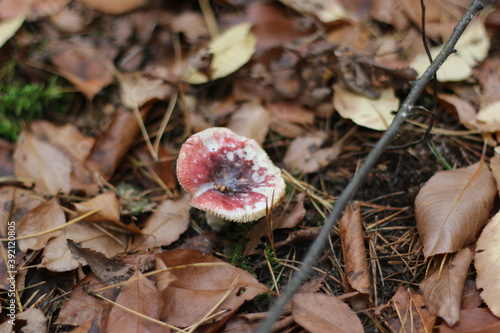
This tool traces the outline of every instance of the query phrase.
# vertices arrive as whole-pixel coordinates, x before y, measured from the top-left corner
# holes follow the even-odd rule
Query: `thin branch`
[[[301,285],[308,277],[314,263],[315,263],[320,252],[323,248],[326,240],[345,207],[351,198],[352,194],[361,186],[370,170],[398,132],[420,94],[450,54],[455,52],[454,46],[471,20],[477,12],[483,8],[481,0],[474,0],[469,8],[455,28],[449,39],[445,44],[442,50],[420,78],[415,81],[411,90],[401,106],[389,129],[385,132],[351,181],[337,200],[333,209],[320,232],[308,250],[299,269],[289,282],[284,292],[273,305],[268,316],[256,332],[259,333],[267,333],[271,331],[273,323],[278,319],[284,307],[291,299]]]

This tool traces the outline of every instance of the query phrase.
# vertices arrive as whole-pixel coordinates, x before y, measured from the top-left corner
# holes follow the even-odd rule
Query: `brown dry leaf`
[[[492,172],[492,174],[496,181],[497,187],[497,189],[500,195],[500,146],[496,146],[494,150],[495,152],[494,156],[491,157],[490,162],[490,168]]]
[[[164,100],[170,97],[172,87],[162,80],[155,78],[146,77],[139,72],[134,72],[132,73],[122,73],[119,80],[121,92],[121,101],[124,106],[130,109],[142,106],[148,102],[155,100]]]
[[[206,49],[202,51],[199,55],[202,64],[197,68],[191,63],[186,70],[185,81],[191,84],[201,84],[213,80],[224,77],[234,72],[248,62],[255,52],[256,44],[256,37],[250,32],[251,26],[248,22],[244,22],[230,28],[222,34],[213,39]]]
[[[479,20],[475,20],[470,24],[456,44],[455,48],[457,52],[450,55],[437,72],[437,80],[441,82],[456,81],[461,81],[469,78],[472,74],[472,68],[485,59],[488,53],[490,46],[490,39],[488,35],[483,21]],[[419,77],[422,75],[429,65],[427,54],[423,53],[416,56],[411,63],[411,67],[417,71]],[[442,49],[442,45],[430,49],[433,60]]]
[[[218,237],[217,233],[212,231],[213,232],[206,232],[188,239],[181,244],[178,248],[179,249],[193,250],[197,250],[205,254],[211,254],[217,242]]]
[[[120,108],[116,110],[112,122],[107,130],[103,133],[98,142],[94,145],[90,154],[86,160],[86,164],[90,170],[98,173],[107,180],[111,177],[124,156],[129,150],[134,143],[139,132],[139,128],[135,117],[133,113]],[[145,106],[141,110],[141,115],[144,119],[150,108]],[[89,181],[85,177],[88,175],[81,175],[79,179],[83,184]],[[89,180],[93,183],[95,181]]]
[[[63,304],[57,319],[56,324],[63,325],[68,325],[79,326],[89,321],[93,321],[108,313],[111,308],[111,303],[105,301],[91,294],[93,290],[95,290],[106,287],[106,285],[101,283],[93,273],[90,273],[75,285],[69,295],[69,299]],[[109,299],[113,298],[114,290],[112,289],[105,289],[104,291],[99,293]]]
[[[165,147],[159,146],[157,151],[158,159],[156,162],[145,145],[141,145],[134,149],[134,153],[140,162],[139,164],[144,166],[148,173],[144,176],[141,172],[137,172],[137,176],[145,188],[152,188],[158,186],[158,182],[153,175],[156,175],[171,191],[177,187],[177,180],[174,169],[174,162]]]
[[[35,308],[31,308],[16,314],[16,321],[26,322],[26,326],[21,326],[22,328],[18,330],[16,325],[12,325],[9,321],[5,321],[0,327],[0,332],[3,333],[19,332],[26,333],[46,333],[48,325],[47,323],[47,319],[41,309]]]
[[[319,233],[321,229],[320,227],[313,227],[309,228],[296,230],[290,233],[285,240],[278,242],[275,243],[275,248],[279,248],[286,245],[292,244],[303,241],[308,242],[309,242],[315,239]]]
[[[99,209],[98,212],[84,219],[87,222],[93,222],[110,221],[120,223],[120,203],[118,198],[115,193],[111,192],[106,192],[86,201],[79,203],[74,203],[75,208],[79,215],[82,215],[97,209]]]
[[[364,332],[363,326],[360,320],[354,311],[349,306],[333,295],[329,295],[318,293],[297,293],[292,300],[292,314],[294,321],[307,330],[312,333],[328,333],[332,332],[347,333],[351,333]]]
[[[64,225],[66,221],[64,213],[56,198],[55,197],[48,202],[43,202],[35,208],[29,211],[19,223],[17,230],[17,236],[19,237],[31,235],[42,232]],[[62,234],[62,230],[58,230],[35,237],[18,240],[19,249],[23,252],[25,252],[29,249],[34,250],[39,250],[44,248],[51,238],[55,238]]]
[[[83,3],[88,7],[99,11],[104,13],[117,15],[125,13],[134,10],[147,4],[150,0],[109,0],[105,1],[95,0],[78,0]]]
[[[308,1],[292,0],[280,0],[283,4],[296,10],[301,13],[306,14],[311,14],[317,17],[321,22],[326,23],[330,23],[339,20],[347,18],[348,14],[341,2],[334,0],[312,0]]]
[[[301,193],[296,196],[297,203],[290,213],[274,218],[272,222],[272,230],[283,228],[293,228],[302,221],[306,213],[304,206],[305,193]],[[244,252],[244,256],[260,253],[263,251],[257,248],[262,242],[262,237],[269,236],[269,228],[270,222],[266,218],[254,225],[254,226],[245,236],[248,240]]]
[[[271,119],[270,114],[267,109],[263,107],[259,100],[254,101],[242,104],[239,108],[231,117],[228,122],[227,127],[237,134],[253,139],[260,145],[262,145],[268,133]]]
[[[188,250],[172,250],[157,255],[171,270],[176,279],[162,293],[164,304],[161,314],[161,320],[178,327],[186,327],[198,323],[207,315],[223,311],[223,313],[204,323],[225,322],[235,312],[240,305],[261,293],[267,292],[268,288],[261,284],[249,273],[239,268],[232,266],[213,256],[204,254],[198,251]],[[203,266],[189,266],[198,263],[208,264]],[[214,308],[219,301],[223,301],[218,307]],[[234,282],[236,283],[233,289],[229,289]]]
[[[149,318],[157,320],[159,319],[161,304],[160,295],[156,287],[152,282],[137,271],[126,283],[116,299],[116,303],[126,308],[139,313]],[[106,325],[106,331],[111,332],[170,332],[170,329],[157,323],[152,322],[140,317],[136,314],[127,311],[116,305],[114,305],[111,310]]]
[[[2,163],[0,166],[0,177],[6,176],[10,176],[14,175],[14,163],[13,159],[14,145],[2,139],[0,139],[0,161],[1,159]]]
[[[475,266],[477,273],[476,283],[478,288],[482,289],[481,296],[490,309],[496,316],[500,317],[500,285],[498,282],[498,278],[500,275],[500,212],[498,212],[484,228],[477,242],[475,258]]]
[[[179,32],[183,34],[190,43],[195,43],[198,39],[207,37],[209,36],[209,32],[204,19],[201,14],[193,11],[185,11],[173,16],[170,23],[173,32]]]
[[[468,279],[465,283],[464,289],[463,289],[461,302],[460,309],[468,309],[480,307],[483,302],[480,295],[480,291],[477,288],[475,280]]]
[[[55,15],[66,7],[71,0],[31,0],[31,4],[28,15],[28,20],[32,21],[37,20]]]
[[[457,324],[452,327],[449,326],[445,323],[442,324],[439,329],[439,333],[496,333],[500,332],[500,319],[492,314],[488,309],[482,308],[473,308],[473,309],[460,310],[460,320]]]
[[[393,307],[397,314],[398,318],[390,319],[388,322],[393,331],[398,332],[408,332],[423,333],[432,332],[436,317],[429,312],[425,307],[425,303],[422,296],[410,290],[400,286],[391,300]]]
[[[112,239],[109,235],[108,231],[96,228],[92,223],[83,223],[79,222],[65,227],[62,234],[48,243],[43,252],[42,265],[50,271],[61,272],[72,270],[79,266],[79,262],[73,257],[68,248],[67,239],[71,239],[82,247],[97,251],[102,253],[108,257],[112,257],[120,253],[126,252],[126,240],[124,236],[115,231]]]
[[[314,153],[316,153],[327,138],[327,134],[324,132],[312,132],[296,138],[291,142],[285,155],[283,161],[288,170],[294,173],[303,172],[304,167],[309,160],[313,159]]]
[[[335,108],[343,118],[350,119],[355,123],[361,126],[380,131],[386,130],[389,126],[394,118],[393,112],[397,111],[399,107],[399,99],[396,97],[392,88],[388,88],[380,90],[380,96],[377,100],[350,91],[338,83],[334,87],[334,94],[333,101]]]
[[[59,42],[50,46],[49,49],[51,53],[50,58],[51,62],[58,68],[61,75],[74,84],[76,88],[84,94],[87,98],[91,99],[106,86],[114,81],[114,77],[105,64],[105,55],[89,43],[82,41],[76,41],[74,42]]]
[[[162,246],[166,246],[178,240],[179,236],[186,231],[189,226],[190,221],[189,218],[190,205],[188,196],[185,196],[177,200],[166,200],[157,207],[152,215],[147,219],[145,226],[142,230],[143,235],[138,236],[132,247],[135,251]]]
[[[347,291],[351,291],[355,290],[370,297],[371,283],[371,278],[368,269],[367,253],[364,242],[363,227],[361,217],[361,207],[357,204],[352,205],[348,205],[339,223],[339,233],[342,245],[345,266],[344,271],[348,286]]]
[[[77,246],[71,239],[67,239],[67,244],[70,251],[76,259],[83,259],[84,263],[88,265],[97,278],[102,282],[109,285],[123,281],[129,278],[135,272],[135,267],[133,264],[127,263],[120,259],[108,258],[99,252]]]
[[[70,179],[70,173],[72,169],[72,163],[68,156],[48,142],[42,140],[29,131],[22,131],[16,144],[16,148],[14,153],[15,171],[16,176],[22,178],[29,178],[35,181],[37,191],[49,194],[56,194],[60,191],[64,193],[69,193],[72,187]]]
[[[0,189],[0,234],[5,238],[7,234],[8,221],[21,221],[28,212],[40,205],[40,201],[33,196],[33,191],[20,188],[13,186],[2,186]]]
[[[437,254],[455,252],[474,241],[478,233],[487,221],[490,212],[497,193],[494,179],[488,167],[482,162],[463,168],[439,172],[432,176],[420,190],[415,200],[415,211],[417,227],[423,247],[424,256],[428,257]]]
[[[472,250],[468,248],[464,248],[455,254],[449,263],[444,265],[441,270],[438,263],[436,268],[425,280],[421,282],[420,286],[429,312],[444,319],[449,325],[453,326],[459,319],[459,315],[462,293],[473,255]]]
[[[500,100],[498,100],[486,105],[481,105],[481,107],[476,117],[477,121],[481,124],[492,125],[497,125],[499,129],[500,127]]]

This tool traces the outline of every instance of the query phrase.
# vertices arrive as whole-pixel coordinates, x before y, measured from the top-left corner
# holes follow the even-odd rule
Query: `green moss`
[[[49,106],[52,111],[59,112],[64,108],[58,107],[65,101],[67,96],[62,93],[60,88],[56,84],[55,78],[53,78],[45,86],[37,84],[18,84],[14,83],[4,84],[0,86],[0,137],[10,141],[16,140],[22,128],[22,123],[40,119],[44,116],[44,112]]]

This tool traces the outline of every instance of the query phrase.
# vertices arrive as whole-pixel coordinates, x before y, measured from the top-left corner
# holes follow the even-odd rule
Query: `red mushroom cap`
[[[267,210],[271,211],[283,198],[285,191],[285,184],[280,169],[275,166],[261,147],[252,139],[237,135],[227,128],[219,128],[215,127],[204,130],[191,136],[182,146],[177,162],[177,176],[180,183],[185,190],[191,194],[192,198],[190,202],[192,206],[228,220],[238,222],[246,222],[255,220],[265,215]]]

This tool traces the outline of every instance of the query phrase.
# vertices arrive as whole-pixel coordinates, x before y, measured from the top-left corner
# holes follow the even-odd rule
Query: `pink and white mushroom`
[[[270,211],[283,199],[285,192],[285,183],[281,175],[280,169],[274,165],[265,152],[254,140],[236,134],[226,128],[216,127],[207,129],[193,135],[185,142],[181,148],[177,162],[177,176],[181,186],[193,196],[189,203],[194,207],[223,219],[236,222],[244,222],[253,221],[266,215],[266,211]]]

